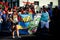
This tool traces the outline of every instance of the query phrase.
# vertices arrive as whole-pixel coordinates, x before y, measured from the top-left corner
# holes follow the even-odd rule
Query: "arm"
[[[13,20],[14,19],[10,18],[10,21],[13,22]]]
[[[48,14],[48,22],[52,21],[50,19],[49,12]]]

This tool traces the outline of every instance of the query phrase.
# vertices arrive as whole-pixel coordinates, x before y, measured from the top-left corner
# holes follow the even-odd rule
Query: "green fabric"
[[[40,18],[37,18],[36,21],[40,21]]]
[[[28,28],[30,29],[28,30],[33,30],[34,27],[38,27],[38,24],[35,24],[35,21],[40,21],[40,18],[37,18],[34,22],[34,20],[30,22],[30,24]]]
[[[34,21],[31,21],[29,26],[31,27],[32,26],[38,26],[38,24],[35,24],[35,21],[40,21],[40,18],[38,18]]]
[[[40,20],[40,17],[39,17],[35,19],[34,17],[34,20],[30,21],[29,28],[28,26],[28,31],[32,31],[28,33],[31,34],[29,33],[33,34],[33,32],[32,32],[34,28],[34,31],[37,27],[38,29],[38,24],[39,24]],[[35,22],[39,22],[37,23]]]
[[[2,8],[3,10],[4,8],[4,6],[0,4],[0,5]]]

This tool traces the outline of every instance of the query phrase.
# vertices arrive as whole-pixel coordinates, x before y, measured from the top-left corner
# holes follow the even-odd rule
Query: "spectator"
[[[8,21],[7,20],[7,18],[6,20],[7,16],[5,11],[3,11],[3,13],[2,17],[4,22]]]
[[[3,18],[2,20],[2,8],[0,6],[0,32],[1,30]]]
[[[2,18],[3,20],[2,27],[3,25],[2,29],[5,29],[6,28],[7,18],[6,12],[3,10],[3,11],[2,14],[3,12]]]
[[[53,25],[52,30],[55,35],[57,35],[55,34],[59,33],[60,28],[59,30],[60,24],[60,11],[57,6],[56,6],[53,11]],[[58,35],[59,35],[60,34],[58,34]]]
[[[49,21],[48,23],[49,19],[49,15],[47,11],[46,12],[46,8],[43,8],[43,11],[41,17],[41,28],[43,31],[44,25],[47,29],[48,32],[49,29]]]
[[[52,17],[52,9],[50,8],[48,8],[48,12],[51,19]]]

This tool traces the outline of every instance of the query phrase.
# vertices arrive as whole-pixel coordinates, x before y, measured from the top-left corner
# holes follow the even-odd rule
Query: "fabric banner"
[[[20,28],[19,26],[20,30],[21,28],[20,27],[23,27],[23,29],[26,28],[28,28],[28,31],[26,31],[30,34],[32,34],[36,32],[37,30],[38,25],[41,17],[41,14],[37,14],[34,16],[34,20],[32,14],[21,14],[18,16],[22,16],[20,17],[24,20],[19,22]]]
[[[40,21],[41,15],[42,14],[37,14],[34,16],[34,20],[32,21],[30,21],[29,30],[28,29],[29,34],[32,34],[36,32]]]
[[[19,26],[20,25],[24,28],[28,28],[29,25],[31,20],[32,20],[32,15],[30,14],[19,14],[20,17],[21,15],[22,21],[19,22]]]

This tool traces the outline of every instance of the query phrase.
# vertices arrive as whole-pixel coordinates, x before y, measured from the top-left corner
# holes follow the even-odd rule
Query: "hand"
[[[49,23],[51,20],[48,20]]]

